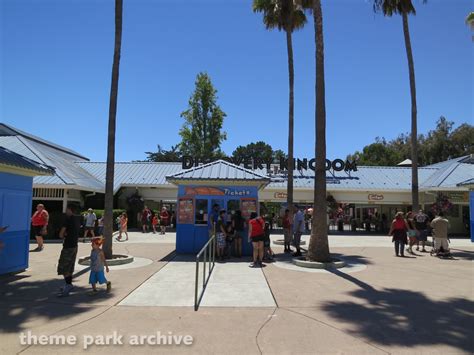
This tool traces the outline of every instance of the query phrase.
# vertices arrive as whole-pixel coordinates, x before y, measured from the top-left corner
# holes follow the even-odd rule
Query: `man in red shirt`
[[[47,227],[49,219],[49,214],[44,208],[44,204],[37,204],[36,211],[33,215],[31,219],[33,230],[38,244],[37,248],[33,250],[38,252],[43,250],[43,242],[44,244],[43,238],[47,233]]]

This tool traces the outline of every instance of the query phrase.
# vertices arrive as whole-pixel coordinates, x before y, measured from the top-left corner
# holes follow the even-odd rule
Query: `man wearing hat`
[[[97,219],[96,215],[95,214],[92,209],[93,208],[89,208],[87,213],[84,217],[85,222],[84,235],[84,241],[90,231],[91,234],[93,239],[95,237],[95,233],[94,231],[95,227],[95,223]]]

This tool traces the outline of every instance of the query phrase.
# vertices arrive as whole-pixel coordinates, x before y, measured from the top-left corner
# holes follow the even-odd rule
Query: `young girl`
[[[102,241],[102,237],[96,237],[92,239],[92,248],[90,256],[90,273],[89,282],[92,287],[91,295],[97,294],[97,290],[96,285],[98,281],[101,284],[106,284],[106,289],[109,293],[111,289],[111,282],[106,280],[104,273],[104,265],[107,273],[109,272],[109,268],[107,264],[103,250],[101,249]]]
[[[126,237],[125,241],[128,241],[128,217],[126,213],[124,211],[120,217],[120,224],[119,235],[117,239],[115,240],[120,241],[121,241],[122,237],[122,233],[125,233]]]
[[[153,234],[156,234],[156,228],[159,223],[159,220],[158,215],[156,212],[153,217],[152,222]]]
[[[221,262],[224,258],[224,252],[226,245],[226,228],[225,215],[226,211],[225,210],[221,210],[218,219],[216,229],[217,252],[217,256]]]

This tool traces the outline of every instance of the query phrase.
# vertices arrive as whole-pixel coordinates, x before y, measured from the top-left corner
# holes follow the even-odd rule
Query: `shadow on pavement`
[[[92,297],[87,294],[91,289],[88,287],[75,286],[70,296],[61,298],[57,296],[59,289],[65,283],[60,279],[30,281],[20,274],[0,279],[0,333],[9,333],[21,331],[31,327],[37,320],[44,324],[44,320],[49,321],[56,321],[80,314],[89,311],[94,307],[94,303],[104,301],[104,298],[112,297],[112,293],[106,294],[104,289],[96,296]]]
[[[452,298],[444,300],[433,300],[426,297],[423,293],[393,288],[385,288],[380,291],[360,280],[337,270],[331,270],[332,273],[358,286],[360,289],[350,292],[351,296],[356,297],[366,302],[331,301],[324,304],[322,309],[332,317],[340,321],[351,325],[355,333],[379,344],[391,346],[395,345],[405,347],[424,345],[448,345],[472,353],[474,346],[472,334],[474,311],[474,302],[464,298]]]

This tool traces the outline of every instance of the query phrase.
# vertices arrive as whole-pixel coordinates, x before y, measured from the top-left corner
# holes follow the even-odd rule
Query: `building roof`
[[[426,189],[433,189],[454,188],[458,186],[467,179],[468,179],[474,176],[474,156],[464,156],[428,166],[431,168],[436,168],[436,170],[424,183],[420,183],[420,187]]]
[[[114,193],[122,187],[133,186],[142,186],[167,185],[166,176],[182,171],[181,163],[165,162],[116,162],[114,169]],[[106,166],[106,162],[78,162],[76,164],[100,181],[105,184]]]
[[[39,163],[7,149],[3,147],[0,147],[0,171],[5,172],[9,172],[14,173],[20,175],[32,176],[39,175],[52,175],[54,172],[54,168]]]
[[[264,186],[270,182],[270,178],[257,172],[250,170],[244,168],[223,160],[218,160],[213,162],[179,172],[166,177],[167,181],[175,183],[180,181],[189,180],[212,181],[247,181],[260,182]]]
[[[358,166],[357,171],[345,172],[326,172],[326,179],[328,190],[393,190],[407,190],[411,189],[411,168],[403,167],[387,167],[365,166]],[[294,187],[298,189],[301,188],[314,188],[314,171],[310,170],[294,171]],[[286,174],[271,176],[271,181],[268,187],[277,189],[285,188],[287,183]],[[431,168],[418,168],[419,180],[424,181],[438,169]]]
[[[33,181],[35,185],[52,185],[69,187],[89,191],[103,191],[105,185],[75,163],[78,161],[87,161],[88,159],[73,151],[41,139],[4,124],[0,123],[0,146],[34,161],[54,168],[54,175],[50,176],[36,176]]]

